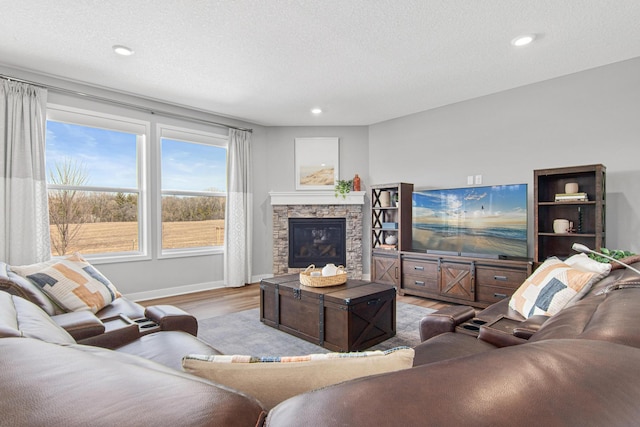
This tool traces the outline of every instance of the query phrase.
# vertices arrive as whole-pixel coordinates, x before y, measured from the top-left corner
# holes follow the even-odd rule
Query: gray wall
[[[529,213],[532,218],[533,169],[537,169],[601,163],[607,167],[606,246],[640,252],[640,58],[630,60],[396,119],[369,126],[369,174],[371,183],[381,183],[402,181],[414,183],[417,188],[466,187],[468,175],[483,175],[483,184],[529,183]],[[529,218],[529,253],[533,255],[532,222]]]
[[[266,127],[266,143],[254,146],[254,210],[254,231],[253,274],[260,277],[272,274],[273,264],[272,212],[269,195],[269,191],[295,191],[294,150],[294,139],[300,137],[340,137],[340,168],[339,175],[341,179],[352,179],[356,173],[362,178],[363,190],[367,190],[368,177],[368,126],[339,126],[337,127]],[[367,248],[369,240],[368,233],[363,231],[363,245]]]

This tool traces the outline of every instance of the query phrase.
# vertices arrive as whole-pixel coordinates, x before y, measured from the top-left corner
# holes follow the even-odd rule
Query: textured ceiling
[[[11,0],[0,0],[0,64],[195,108],[264,125],[365,125],[640,56],[640,0],[275,0],[161,0]],[[510,40],[521,33],[536,33],[538,41],[526,48],[512,48]],[[131,57],[116,56],[110,48],[116,44],[128,45],[137,52]],[[326,112],[314,117],[309,109],[318,106]]]

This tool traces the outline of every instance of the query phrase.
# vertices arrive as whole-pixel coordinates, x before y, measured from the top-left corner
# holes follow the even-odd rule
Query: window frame
[[[151,260],[149,237],[150,226],[149,221],[150,192],[148,191],[149,175],[149,146],[151,126],[149,122],[137,119],[49,103],[47,107],[46,120],[71,124],[81,126],[98,128],[129,133],[137,135],[136,140],[136,146],[137,188],[90,186],[75,186],[53,185],[47,184],[47,190],[69,190],[107,192],[120,192],[137,194],[138,200],[138,251],[108,252],[82,255],[95,264],[129,261]],[[64,256],[55,256],[51,255],[56,259]]]
[[[157,191],[158,197],[155,205],[156,211],[156,228],[155,233],[157,237],[156,258],[161,259],[220,254],[224,254],[224,246],[215,246],[169,249],[163,249],[162,220],[162,200],[164,195],[191,196],[220,197],[227,199],[227,191],[221,192],[192,191],[188,190],[162,190],[162,139],[169,139],[184,142],[214,146],[224,148],[228,152],[228,135],[224,135],[161,123],[157,123],[156,127],[157,143],[157,157],[154,162],[157,167],[156,181],[158,185]]]

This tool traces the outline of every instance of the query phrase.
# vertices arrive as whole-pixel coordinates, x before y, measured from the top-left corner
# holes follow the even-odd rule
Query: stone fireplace
[[[341,197],[336,198],[333,192],[321,191],[284,192],[270,192],[273,214],[273,272],[275,276],[300,272],[306,267],[296,267],[290,266],[289,259],[290,251],[289,247],[290,239],[290,219],[344,219],[344,252],[345,266],[349,278],[362,279],[363,261],[362,239],[363,235],[363,218],[364,192],[350,192],[345,199]],[[316,267],[321,268],[328,262],[338,263],[333,260],[326,261],[321,257],[319,266],[316,262]]]

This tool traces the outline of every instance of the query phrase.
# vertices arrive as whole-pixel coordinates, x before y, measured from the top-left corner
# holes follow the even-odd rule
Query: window
[[[60,256],[78,251],[84,254],[142,254],[146,252],[143,213],[147,204],[144,191],[145,143],[148,127],[146,123],[118,117],[94,114],[58,107],[49,106],[47,120],[46,153],[46,164],[50,217],[50,228],[53,256]]]
[[[216,250],[224,245],[224,230],[226,198],[226,171],[227,139],[217,135],[164,126],[159,129],[161,144],[161,251],[163,255]]]

